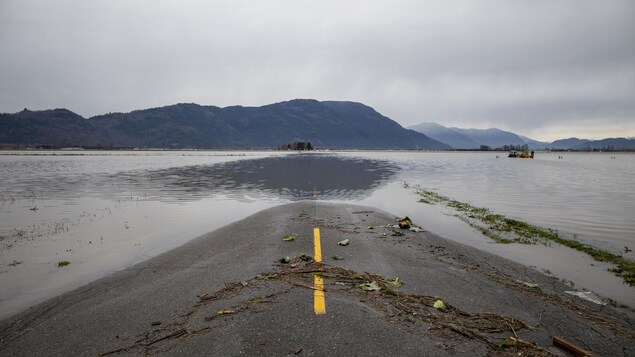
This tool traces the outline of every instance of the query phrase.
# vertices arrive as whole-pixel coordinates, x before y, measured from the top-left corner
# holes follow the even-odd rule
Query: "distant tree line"
[[[483,151],[488,151],[492,150],[501,151],[528,151],[529,147],[526,143],[522,145],[504,145],[504,146],[493,149],[489,146],[485,145],[480,145],[480,150]]]
[[[615,145],[607,145],[599,147],[591,147],[591,145],[585,145],[587,146],[582,146],[574,148],[551,148],[547,147],[545,150],[556,152],[635,152],[635,148],[621,147],[615,147]]]
[[[294,142],[288,144],[284,144],[279,147],[279,150],[292,150],[303,151],[305,150],[310,151],[314,149],[312,145],[309,141],[305,142],[298,141],[294,141]]]
[[[529,148],[528,144],[524,144],[522,145],[505,145],[498,149],[505,151],[510,151],[514,150],[519,151],[528,151],[529,149]]]

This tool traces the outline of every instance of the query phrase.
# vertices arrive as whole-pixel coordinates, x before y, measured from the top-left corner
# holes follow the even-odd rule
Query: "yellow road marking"
[[[326,314],[325,298],[323,277],[314,274],[314,308],[315,314]],[[321,247],[320,238],[320,233],[319,228],[315,227],[314,230],[314,259],[317,263],[322,261]]]
[[[318,227],[314,228],[314,259],[317,263],[322,261],[321,249],[320,236],[320,231]]]

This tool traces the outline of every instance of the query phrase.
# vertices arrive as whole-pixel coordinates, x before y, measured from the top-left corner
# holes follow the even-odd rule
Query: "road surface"
[[[567,356],[563,350],[553,346],[553,336],[561,336],[576,346],[602,356],[635,356],[635,340],[632,311],[597,305],[563,293],[573,288],[527,267],[431,234],[392,227],[396,218],[373,208],[306,201],[274,207],[205,235],[174,250],[50,300],[0,323],[0,356],[196,355],[229,356],[243,355],[290,356],[420,356],[537,355],[550,353]],[[316,237],[318,233],[321,262],[316,262]],[[291,233],[296,240],[282,240]],[[348,246],[337,244],[348,238]],[[426,222],[413,222],[425,228]]]

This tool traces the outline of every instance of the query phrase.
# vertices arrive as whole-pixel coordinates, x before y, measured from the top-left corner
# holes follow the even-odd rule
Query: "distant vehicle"
[[[528,152],[530,151],[525,150],[521,152],[516,151],[512,150],[509,154],[508,157],[513,158],[534,158],[534,151]]]

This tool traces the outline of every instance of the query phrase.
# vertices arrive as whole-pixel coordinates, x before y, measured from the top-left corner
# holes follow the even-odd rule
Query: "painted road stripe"
[[[314,308],[315,314],[326,314],[325,299],[323,278],[318,275],[314,275]],[[314,259],[317,263],[322,261],[321,247],[320,238],[320,233],[319,228],[315,227],[314,230]]]

